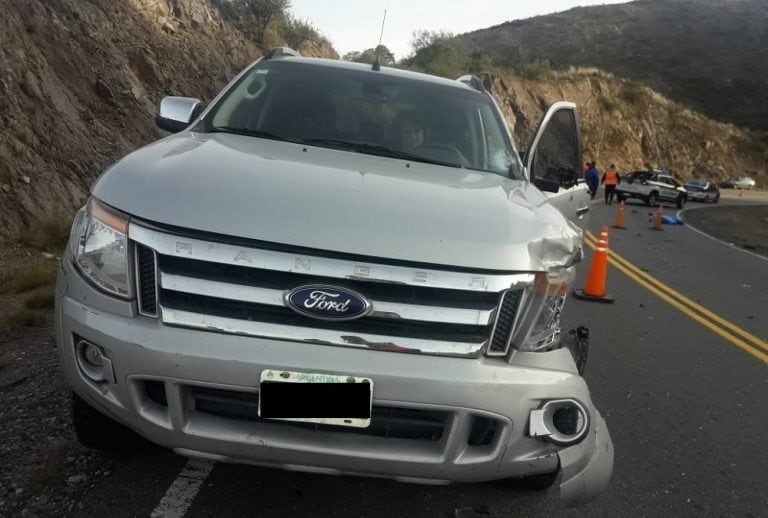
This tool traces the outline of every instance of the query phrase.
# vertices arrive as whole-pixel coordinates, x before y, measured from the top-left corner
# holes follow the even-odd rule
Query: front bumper
[[[577,373],[570,354],[566,349],[545,353],[516,353],[513,366],[497,359],[472,360],[353,349],[255,338],[165,326],[160,321],[137,316],[134,304],[106,296],[87,284],[64,258],[57,288],[57,339],[63,371],[74,390],[92,406],[154,442],[186,455],[323,473],[368,475],[423,483],[476,482],[560,471],[561,496],[567,503],[582,504],[598,496],[607,486],[613,466],[613,448],[605,423],[592,404],[586,383]],[[233,418],[201,411],[194,396],[200,390],[256,394],[261,370],[271,369],[365,376],[374,379],[374,405],[445,414],[445,429],[437,440],[412,440],[294,427],[282,422]],[[591,431],[580,444],[564,448],[526,435],[528,415],[545,399],[574,398],[582,402],[590,413]],[[75,358],[75,335],[99,345],[112,363],[115,382],[93,383],[80,371]],[[496,423],[492,439],[475,445],[470,437],[479,417]],[[164,405],[148,396],[148,384],[164,387]]]

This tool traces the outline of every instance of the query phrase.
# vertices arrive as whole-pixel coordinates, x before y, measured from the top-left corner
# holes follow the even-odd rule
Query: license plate
[[[260,378],[259,401],[258,411],[261,418],[365,428],[370,425],[373,388],[373,381],[369,378],[346,375],[336,375],[273,370],[263,370]]]

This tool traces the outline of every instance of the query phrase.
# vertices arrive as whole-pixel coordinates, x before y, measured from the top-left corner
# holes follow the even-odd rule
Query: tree
[[[288,46],[295,49],[299,49],[304,42],[310,40],[319,41],[323,39],[318,30],[307,20],[303,20],[289,16],[285,20],[280,30],[281,35]]]
[[[254,41],[259,44],[263,44],[266,31],[270,23],[276,20],[286,17],[290,6],[290,0],[231,0],[232,5],[246,26],[251,26]]]
[[[453,38],[454,34],[448,31],[442,30],[436,31],[422,30],[417,30],[412,33],[412,37],[411,44],[413,55],[417,54],[421,51],[430,47],[439,42],[444,42]]]
[[[448,77],[455,77],[465,72],[467,68],[467,58],[460,53],[452,40],[453,34],[446,31],[436,31],[418,30],[413,33],[413,38],[411,42],[413,53],[403,61],[405,65],[433,74]]]
[[[342,60],[363,63],[373,64],[376,58],[376,49],[378,49],[378,59],[380,64],[386,66],[391,66],[395,64],[395,58],[393,53],[384,45],[380,45],[374,48],[367,49],[361,52],[359,51],[353,51],[348,53],[343,56]]]

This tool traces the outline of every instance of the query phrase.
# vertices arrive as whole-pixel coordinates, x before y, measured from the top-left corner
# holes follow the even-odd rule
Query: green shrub
[[[612,114],[616,113],[621,111],[622,105],[618,100],[611,99],[602,95],[599,99],[599,102],[603,109]]]
[[[635,104],[637,104],[646,101],[650,98],[650,91],[646,85],[639,83],[630,82],[625,84],[622,90],[621,96],[625,99]]]
[[[298,50],[305,41],[319,41],[323,39],[318,30],[313,26],[309,20],[303,20],[291,17],[287,17],[279,29],[279,33],[287,46]]]
[[[6,316],[0,323],[0,329],[19,329],[25,327],[32,327],[40,325],[44,322],[43,316],[37,311],[26,309],[22,309]]]
[[[73,219],[72,215],[58,214],[54,214],[34,221],[28,224],[17,236],[20,243],[38,250],[45,251],[57,254],[64,250],[69,237],[69,234]]]
[[[38,293],[31,296],[25,300],[25,307],[28,309],[48,309],[53,308],[54,304],[54,292],[51,290],[39,293]]]
[[[53,261],[44,262],[44,260],[39,262],[33,263],[12,272],[4,273],[0,278],[0,293],[8,293],[13,294],[26,292],[36,288],[52,285],[56,279],[58,263]]]
[[[515,73],[519,76],[528,79],[538,81],[545,80],[551,78],[553,74],[553,71],[548,60],[538,60],[531,62],[518,65],[515,68]]]

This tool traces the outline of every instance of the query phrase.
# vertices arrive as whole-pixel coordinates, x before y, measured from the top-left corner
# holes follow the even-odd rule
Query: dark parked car
[[[694,179],[685,184],[685,188],[687,192],[689,201],[697,201],[718,203],[720,196],[720,192],[716,184],[713,182],[701,179]]]

